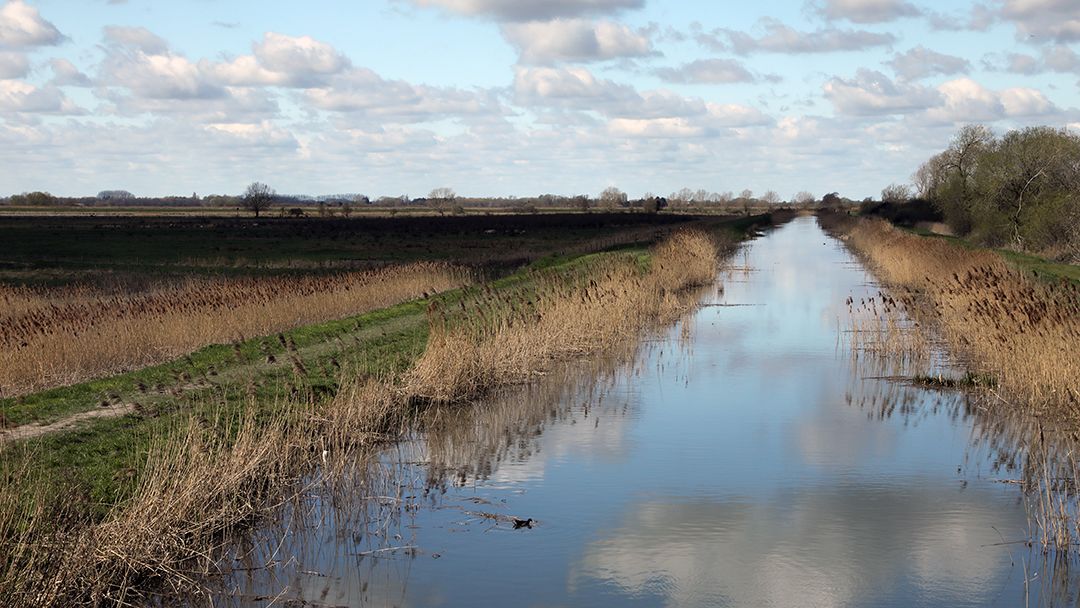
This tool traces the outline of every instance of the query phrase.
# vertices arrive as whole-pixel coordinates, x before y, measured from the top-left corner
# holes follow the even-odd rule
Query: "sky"
[[[0,0],[0,196],[39,189],[59,195],[89,195],[120,188],[140,196],[238,194],[252,181],[262,181],[284,194],[424,195],[438,186],[465,196],[595,195],[612,185],[636,196],[688,188],[718,192],[775,190],[785,199],[804,189],[818,196],[834,191],[854,199],[877,195],[888,183],[905,183],[921,162],[945,147],[959,126],[978,121],[999,133],[1035,124],[1080,130],[1080,0],[773,0],[762,2],[647,0],[387,0],[286,2],[277,0]]]

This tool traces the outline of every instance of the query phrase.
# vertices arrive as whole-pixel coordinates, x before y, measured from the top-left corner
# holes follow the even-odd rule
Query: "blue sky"
[[[1080,128],[1080,4],[1074,0],[1003,0],[931,2],[916,0],[800,0],[752,3],[684,2],[653,0],[375,0],[339,2],[0,0],[0,195],[38,189],[69,196],[123,188],[141,195],[236,193],[256,179],[287,193],[422,194],[445,185],[464,195],[595,194],[612,184],[635,195],[688,188],[724,192],[776,190],[784,199],[803,189],[819,196],[832,190],[853,198],[875,195],[890,182],[903,182],[965,122],[982,122],[999,131],[1035,124]]]

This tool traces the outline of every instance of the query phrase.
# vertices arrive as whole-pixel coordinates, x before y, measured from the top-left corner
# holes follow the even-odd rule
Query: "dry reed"
[[[874,270],[892,288],[890,298],[913,319],[940,334],[952,355],[974,372],[995,379],[997,396],[1016,406],[1075,419],[1080,416],[1080,294],[1080,290],[1068,283],[1046,283],[1010,268],[994,252],[970,250],[942,240],[924,238],[899,230],[879,220],[852,222],[844,231],[847,241],[869,260]]]
[[[467,322],[456,321],[454,311],[433,305],[429,312],[431,332],[427,349],[403,382],[404,390],[411,398],[440,402],[462,401],[479,397],[495,386],[525,382],[555,360],[599,351],[635,337],[652,323],[670,320],[690,304],[682,295],[690,288],[713,282],[717,271],[717,242],[705,232],[688,230],[673,234],[654,249],[648,269],[643,269],[634,256],[604,257],[585,274],[578,276],[555,273],[536,273],[529,289],[510,294],[482,288],[459,306]]]
[[[240,421],[186,419],[177,430],[160,438],[151,448],[134,498],[117,506],[101,524],[59,517],[55,514],[32,512],[15,521],[0,521],[0,558],[10,569],[0,581],[0,605],[22,606],[129,605],[145,602],[152,595],[178,596],[199,591],[204,576],[215,573],[220,552],[240,523],[253,521],[276,508],[274,503],[293,497],[305,459],[304,427],[283,414],[270,421],[258,421],[249,413]],[[29,496],[35,510],[61,502],[53,498]],[[0,500],[11,500],[15,492],[0,492]]]
[[[85,286],[43,290],[0,286],[0,396],[11,396],[162,363],[207,345],[278,332],[299,326],[346,317],[455,287],[469,280],[464,269],[437,263],[418,263],[400,267],[322,276],[296,276],[265,278],[193,279],[177,284],[156,286],[141,293],[111,293]]]

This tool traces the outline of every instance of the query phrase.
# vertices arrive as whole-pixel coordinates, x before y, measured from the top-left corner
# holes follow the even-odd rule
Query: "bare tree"
[[[276,192],[266,184],[259,182],[253,182],[247,188],[242,196],[241,203],[244,208],[254,213],[257,219],[261,211],[268,209],[272,204],[276,196]]]
[[[907,203],[911,198],[911,188],[906,185],[893,183],[883,189],[881,193],[881,201],[887,203]]]
[[[432,190],[428,196],[428,203],[441,214],[445,213],[453,204],[457,197],[456,193],[452,188],[446,187],[440,187]]]
[[[793,202],[797,205],[803,207],[807,207],[814,204],[816,200],[815,196],[811,193],[807,191],[799,191],[793,198]]]
[[[762,195],[760,200],[764,202],[769,205],[774,205],[778,204],[781,200],[779,195],[776,191],[772,190],[768,190]]]
[[[602,191],[599,198],[601,205],[607,210],[614,210],[617,206],[621,206],[625,205],[628,199],[627,194],[616,187],[612,186]]]

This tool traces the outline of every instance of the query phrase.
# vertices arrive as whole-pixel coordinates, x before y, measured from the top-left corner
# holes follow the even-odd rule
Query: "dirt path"
[[[31,423],[7,429],[0,430],[0,442],[29,439],[49,433],[70,430],[78,426],[84,421],[96,419],[122,416],[131,413],[135,408],[134,404],[120,404],[103,407],[99,409],[77,413],[49,424],[39,424]]]

